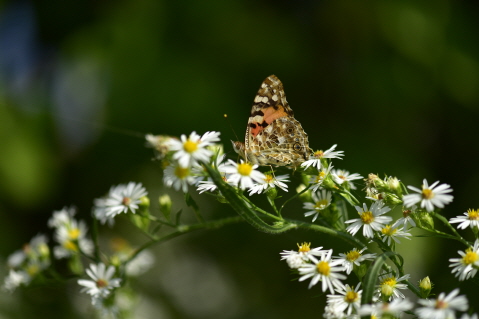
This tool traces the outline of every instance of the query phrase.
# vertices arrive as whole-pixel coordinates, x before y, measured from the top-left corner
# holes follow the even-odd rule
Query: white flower
[[[325,307],[323,315],[323,318],[328,319],[341,319],[346,318],[346,314],[342,311],[340,311],[340,307],[337,306],[337,304],[327,304]]]
[[[458,251],[462,258],[452,258],[448,260],[451,262],[450,267],[454,267],[452,271],[453,274],[456,273],[455,277],[459,277],[460,281],[466,280],[475,276],[479,267],[479,240],[476,239],[473,247],[469,247],[466,251]]]
[[[188,190],[188,185],[193,185],[195,181],[194,177],[192,176],[190,168],[181,166],[176,163],[168,166],[164,171],[164,175],[163,180],[164,184],[168,187],[172,187],[176,190],[182,190],[185,194]]]
[[[200,181],[197,185],[197,191],[201,194],[206,191],[213,192],[217,189],[217,185],[213,183],[215,182],[208,180],[206,181]]]
[[[315,203],[307,202],[303,204],[303,208],[311,211],[304,213],[304,216],[307,217],[313,215],[312,223],[316,220],[320,212],[325,209],[331,204],[331,200],[332,196],[331,192],[324,189],[323,190],[314,192],[312,192],[312,198],[314,202]]]
[[[4,282],[3,289],[9,292],[13,292],[16,288],[22,285],[27,285],[31,282],[31,278],[26,271],[20,270],[16,271],[12,269],[10,269],[8,276],[5,277]]]
[[[289,176],[287,175],[281,175],[275,176],[271,174],[265,174],[265,178],[263,181],[256,184],[252,187],[249,190],[249,194],[250,196],[254,194],[260,194],[264,191],[268,190],[268,189],[277,187],[287,192],[288,191],[288,187],[285,183],[285,182],[289,182]]]
[[[412,229],[412,227],[416,227],[416,223],[415,222],[411,216],[417,207],[415,206],[414,206],[410,209],[412,210],[403,210],[403,217],[399,218],[393,225],[392,227],[398,227],[402,226],[404,230],[406,230],[409,223],[410,224]]]
[[[339,294],[327,295],[327,304],[334,304],[337,311],[345,312],[348,316],[352,314],[353,310],[356,314],[359,311],[361,299],[362,290],[359,290],[361,284],[359,283],[356,288],[352,287],[347,284],[343,287],[337,288],[336,290]]]
[[[341,280],[347,279],[345,275],[338,273],[344,270],[344,267],[338,266],[340,263],[340,261],[331,259],[332,251],[333,250],[329,250],[321,255],[321,260],[319,261],[313,256],[309,256],[313,264],[303,264],[298,270],[300,275],[303,275],[299,279],[299,281],[303,281],[307,279],[311,278],[311,281],[308,287],[309,288],[315,285],[320,281],[322,281],[322,291],[324,292],[329,289],[330,293],[334,293],[334,287],[341,288],[343,285]]]
[[[447,194],[453,191],[448,184],[443,184],[436,186],[440,182],[438,181],[429,186],[425,178],[423,181],[422,190],[412,186],[408,186],[408,188],[418,193],[415,194],[404,195],[403,200],[405,207],[411,207],[416,204],[421,203],[420,207],[427,210],[428,212],[432,212],[434,209],[434,207],[443,208],[445,204],[452,202],[454,196]]]
[[[66,224],[71,223],[70,222],[76,213],[76,209],[74,207],[70,207],[70,208],[65,207],[61,210],[53,212],[53,216],[49,219],[48,224],[48,226],[52,228],[56,228]]]
[[[373,238],[374,234],[373,231],[381,231],[385,224],[389,223],[393,219],[388,216],[380,216],[390,211],[390,208],[384,205],[382,201],[378,201],[373,203],[369,210],[365,203],[363,204],[363,208],[356,206],[355,207],[359,214],[360,218],[346,221],[345,223],[351,223],[352,225],[348,226],[346,230],[354,236],[363,225],[363,235],[368,238]]]
[[[318,174],[318,175],[312,177],[309,182],[311,184],[313,184],[312,188],[311,186],[311,191],[314,192],[318,190],[322,185],[322,184],[326,178],[327,178],[330,173],[330,172],[333,167],[331,164],[330,166],[326,168],[322,167]]]
[[[418,303],[423,306],[416,309],[415,313],[417,314],[420,319],[456,319],[455,311],[466,311],[468,308],[468,302],[465,296],[457,296],[459,293],[459,289],[455,289],[450,293],[446,296],[444,292],[440,294],[437,299],[420,299]]]
[[[229,164],[223,168],[226,173],[231,174],[228,179],[231,184],[239,186],[242,190],[253,187],[254,185],[253,181],[256,181],[258,183],[263,182],[266,178],[264,174],[256,170],[259,165],[252,165],[241,160],[241,163],[239,164],[229,159]]]
[[[281,260],[286,260],[290,268],[295,269],[300,267],[304,263],[311,260],[311,256],[319,256],[324,253],[321,247],[311,249],[310,247],[311,243],[305,243],[298,244],[298,251],[287,251],[285,250],[279,254],[281,254]]]
[[[338,258],[337,256],[336,259],[341,261],[341,265],[345,267],[345,270],[347,274],[351,273],[355,265],[360,267],[360,263],[366,260],[373,260],[376,258],[376,254],[361,254],[368,248],[366,247],[365,247],[359,251],[355,248],[345,254],[344,253],[340,253]]]
[[[479,214],[478,210],[472,209],[467,209],[469,210],[463,214],[466,216],[459,216],[450,219],[450,223],[461,223],[456,227],[459,229],[466,229],[467,227],[474,228],[479,228]]]
[[[315,167],[319,170],[321,167],[321,159],[326,158],[331,158],[343,159],[340,157],[344,156],[344,151],[334,151],[337,145],[338,144],[335,144],[329,149],[325,151],[319,150],[313,153],[310,157],[310,159],[302,163],[301,166],[305,169],[309,168],[311,166]]]
[[[387,274],[382,274],[379,278],[380,283],[376,292],[378,298],[384,297],[382,299],[383,301],[388,300],[403,299],[406,297],[398,289],[407,289],[407,284],[401,283],[399,282],[407,280],[411,277],[409,274],[400,277],[396,276],[392,276]]]
[[[86,237],[87,231],[87,227],[84,221],[78,221],[72,218],[68,223],[58,226],[55,231],[55,239],[60,245],[54,247],[54,253],[55,257],[59,259],[63,258],[67,258],[72,256],[81,252],[89,256],[93,251],[93,243],[90,239]]]
[[[466,313],[464,313],[461,317],[460,319],[478,319],[478,315],[475,313],[470,316]]]
[[[345,182],[349,185],[351,189],[356,189],[355,185],[350,181],[361,179],[363,179],[363,176],[362,176],[357,173],[350,174],[348,171],[344,170],[336,169],[331,170],[331,175],[336,184],[340,185],[344,183]]]
[[[413,303],[406,299],[396,299],[390,302],[381,302],[371,305],[367,304],[361,306],[359,313],[362,317],[367,315],[375,318],[380,318],[384,315],[388,315],[393,317],[400,318],[403,312],[413,309]]]
[[[111,188],[106,201],[107,210],[106,215],[113,217],[121,213],[126,213],[130,210],[134,214],[139,207],[142,197],[147,196],[147,192],[145,188],[139,183],[130,182],[125,185],[122,184]]]
[[[115,273],[115,269],[112,265],[107,268],[105,264],[101,263],[97,264],[90,264],[90,268],[85,271],[92,280],[81,279],[77,281],[79,285],[84,286],[81,291],[86,293],[92,296],[92,304],[99,298],[106,298],[111,292],[115,288],[120,287],[121,279],[119,278],[113,278]]]
[[[395,243],[400,243],[399,239],[397,238],[403,238],[410,239],[409,237],[413,236],[409,233],[396,227],[388,225],[385,225],[381,230],[381,231],[383,238],[382,240],[389,245],[391,245],[392,241],[397,242]]]
[[[169,141],[170,150],[175,152],[173,156],[173,159],[177,160],[180,166],[184,168],[188,167],[199,162],[208,162],[213,153],[213,152],[205,147],[211,145],[215,142],[219,141],[220,132],[207,132],[200,137],[196,132],[192,132],[187,138],[185,134],[181,135],[181,141],[173,139]]]

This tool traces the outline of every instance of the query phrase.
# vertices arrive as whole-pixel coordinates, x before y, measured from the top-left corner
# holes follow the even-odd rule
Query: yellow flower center
[[[75,252],[78,252],[78,248],[77,244],[74,241],[68,240],[63,243],[63,247],[67,250]]]
[[[330,272],[330,267],[328,262],[324,261],[321,261],[316,265],[318,273],[325,276],[329,276]]]
[[[273,176],[269,174],[265,174],[265,183],[270,183],[274,180]]]
[[[362,254],[358,251],[356,250],[350,250],[346,255],[346,259],[349,261],[353,262],[358,259],[361,255]]]
[[[195,152],[198,148],[198,143],[196,142],[194,142],[189,139],[183,144],[183,148],[185,152],[191,153]]]
[[[393,228],[389,225],[387,225],[383,228],[382,228],[381,232],[385,235],[389,236],[393,236],[397,231],[397,228]]]
[[[478,210],[470,209],[469,208],[467,212],[468,216],[468,219],[471,220],[479,220],[479,214]]]
[[[238,173],[244,176],[249,176],[251,173],[253,169],[252,165],[251,165],[247,163],[241,163],[240,165],[239,163],[237,170],[238,168]]]
[[[323,199],[321,200],[316,202],[314,207],[316,211],[317,210],[321,210],[325,209],[328,205],[328,201],[327,199]]]
[[[479,258],[479,255],[473,251],[471,250],[473,249],[468,248],[465,255],[462,259],[462,262],[467,265],[475,263]]]
[[[130,197],[124,197],[122,200],[122,204],[125,206],[129,206],[130,205],[132,201]]]
[[[448,308],[448,303],[442,300],[437,300],[435,306],[436,309],[444,309]]]
[[[31,264],[26,267],[27,274],[28,273],[31,277],[32,275],[32,277],[36,275],[40,270],[39,266],[36,264]]]
[[[320,172],[319,173],[316,178],[316,183],[317,183],[321,182],[324,178],[326,174],[324,174],[326,173],[322,171]]]
[[[298,248],[298,252],[303,253],[309,252],[310,251],[310,247],[311,243],[307,243],[305,242],[301,244],[302,245],[297,244],[299,249]]]
[[[322,158],[324,154],[325,153],[321,150],[319,150],[314,153],[314,157],[318,158]]]
[[[357,301],[359,296],[360,295],[356,292],[354,291],[348,291],[345,296],[344,299],[345,302],[349,303],[353,303]]]
[[[79,238],[81,232],[80,231],[78,228],[73,228],[68,231],[68,235],[70,239],[74,240],[78,239],[78,236]]]
[[[189,174],[189,170],[188,168],[184,168],[179,166],[177,166],[174,173],[178,178],[182,179],[186,178]]]
[[[372,212],[371,211],[367,211],[362,213],[361,212],[360,217],[361,219],[364,224],[369,224],[373,222],[374,220],[374,216]]]
[[[382,280],[381,285],[387,285],[391,287],[395,287],[397,283],[397,282],[395,277],[388,277]]]
[[[422,193],[422,197],[425,199],[432,199],[434,196],[434,192],[433,194],[432,190],[428,189],[423,189]]]
[[[96,282],[97,287],[102,288],[108,286],[108,282],[106,280],[102,279],[98,279]]]

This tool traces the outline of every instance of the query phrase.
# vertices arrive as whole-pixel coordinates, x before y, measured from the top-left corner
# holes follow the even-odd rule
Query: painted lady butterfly
[[[275,75],[271,75],[264,80],[254,100],[246,131],[245,142],[233,142],[233,146],[236,152],[242,156],[245,160],[253,164],[266,165],[284,166],[296,168],[305,161],[309,159],[310,151],[307,134],[304,131],[301,125],[294,117],[293,112],[289,105],[281,82]]]

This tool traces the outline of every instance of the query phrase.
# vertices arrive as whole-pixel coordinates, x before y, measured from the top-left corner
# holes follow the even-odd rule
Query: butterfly
[[[275,75],[271,75],[264,80],[254,99],[254,101],[248,122],[244,143],[239,141],[233,142],[233,149],[249,163],[261,165],[268,165],[292,167],[295,168],[305,161],[309,159],[310,153],[308,138],[301,125],[295,118],[292,110],[287,102],[282,83]]]

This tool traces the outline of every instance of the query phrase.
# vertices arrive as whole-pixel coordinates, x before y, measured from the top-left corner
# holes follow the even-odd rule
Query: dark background
[[[253,98],[263,78],[273,73],[283,81],[290,105],[309,136],[311,148],[326,149],[335,143],[347,155],[334,166],[365,175],[371,173],[395,175],[407,185],[420,186],[424,177],[431,183],[438,180],[453,186],[455,199],[443,213],[449,218],[478,207],[477,183],[479,179],[477,131],[479,99],[478,1],[223,1],[160,1],[156,0],[92,1],[0,1],[0,222],[0,255],[3,260],[39,232],[51,234],[45,225],[53,210],[76,204],[80,218],[89,221],[93,199],[102,196],[110,186],[135,180],[147,186],[155,210],[158,195],[167,192],[173,196],[176,210],[183,206],[181,194],[162,188],[160,171],[141,137],[146,133],[177,135],[212,130],[220,131],[226,152],[232,152],[230,141],[237,139],[222,114],[227,113],[233,129],[242,139]],[[316,246],[335,249],[335,255],[350,248],[327,236],[299,230],[276,236],[260,233],[243,223],[218,230],[187,235],[155,247],[156,266],[132,284],[139,293],[137,318],[321,318],[325,299],[318,286],[308,291],[306,283],[298,283],[278,256],[283,249],[295,249],[297,242],[310,241]],[[79,286],[72,279],[68,284],[2,294],[0,309],[1,318],[89,318],[89,296],[79,293]],[[439,293],[458,287],[469,294],[471,303],[477,296],[471,283],[459,283],[450,273],[448,258],[458,257],[457,250],[465,248],[449,241],[421,237],[400,246],[413,282],[429,274]],[[235,215],[230,209],[192,191],[207,218]],[[126,236],[136,247],[146,240],[121,220],[114,229],[102,229],[104,236]],[[284,215],[297,217],[303,213],[299,203]],[[185,219],[192,221],[192,211],[184,210]],[[472,241],[470,231],[462,233]]]

